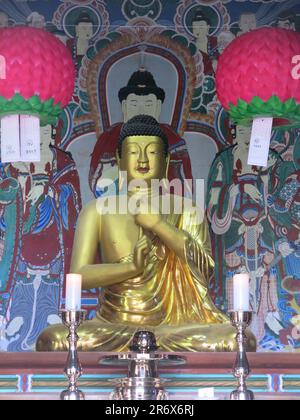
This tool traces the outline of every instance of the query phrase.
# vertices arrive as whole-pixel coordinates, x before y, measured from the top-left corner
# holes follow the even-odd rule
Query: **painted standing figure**
[[[273,245],[274,241],[274,234],[268,220],[268,211],[267,200],[269,192],[275,188],[276,179],[273,175],[273,169],[278,157],[276,153],[271,151],[267,169],[247,165],[247,159],[251,132],[251,128],[238,126],[236,136],[237,144],[220,153],[216,158],[210,172],[208,189],[207,206],[208,215],[211,225],[215,254],[216,266],[216,277],[215,292],[217,301],[222,307],[228,299],[230,304],[232,300],[232,276],[239,271],[249,272],[251,279],[251,298],[252,308],[256,313],[253,328],[258,340],[262,342],[265,336],[266,328],[270,329],[278,336],[282,327],[277,306],[278,300],[276,278],[276,269],[269,270],[269,265],[274,257]]]
[[[288,133],[293,136],[294,143],[293,152],[293,160],[284,162],[280,169],[279,176],[281,183],[273,194],[269,196],[268,202],[270,209],[269,213],[270,221],[273,229],[276,234],[276,240],[275,244],[276,256],[273,265],[277,268],[279,304],[281,317],[283,321],[280,336],[281,341],[288,351],[300,348],[299,334],[293,336],[292,332],[295,326],[299,329],[300,323],[300,141],[299,130],[295,129]]]
[[[2,225],[5,236],[13,228],[5,222],[5,217],[11,217],[9,212],[15,212],[18,216],[15,220],[15,236],[10,238],[15,244],[16,250],[14,260],[10,263],[16,268],[10,274],[10,278],[5,289],[6,295],[5,303],[2,308],[2,337],[1,346],[3,350],[16,351],[29,351],[34,348],[36,339],[45,326],[58,322],[58,311],[63,287],[64,277],[69,268],[76,221],[81,207],[79,192],[79,178],[73,161],[70,155],[50,144],[52,127],[48,126],[41,129],[41,162],[28,164],[19,163],[7,165],[5,169],[6,177],[17,182],[16,197],[5,211]],[[8,262],[3,257],[3,265]]]

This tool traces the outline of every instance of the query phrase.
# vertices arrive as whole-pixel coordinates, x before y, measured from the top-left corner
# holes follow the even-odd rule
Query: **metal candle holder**
[[[78,356],[77,347],[77,343],[79,338],[77,334],[77,329],[85,319],[86,315],[86,311],[78,310],[79,311],[67,310],[61,310],[60,313],[62,320],[64,324],[69,330],[69,334],[67,338],[69,345],[69,349],[68,356],[66,364],[64,371],[69,380],[69,386],[66,390],[61,393],[61,400],[65,400],[69,401],[74,400],[85,400],[84,393],[78,389],[77,382],[83,372]]]
[[[155,336],[151,331],[138,331],[134,336],[131,344],[129,353],[122,353],[103,358],[101,364],[117,366],[127,366],[128,370],[128,377],[120,379],[116,381],[116,387],[110,397],[111,400],[164,400],[168,399],[168,394],[164,387],[165,380],[159,377],[158,366],[177,366],[185,363],[185,359],[179,356],[160,353],[157,352],[158,349]]]
[[[246,347],[247,337],[245,332],[247,327],[251,324],[252,318],[252,312],[248,311],[230,311],[229,314],[232,325],[236,328],[237,332],[236,340],[238,348],[237,351],[237,355],[233,371],[233,375],[238,379],[238,388],[232,392],[230,396],[230,400],[254,400],[254,395],[252,391],[248,390],[246,384],[246,380],[249,375],[251,371],[249,365],[246,353]]]

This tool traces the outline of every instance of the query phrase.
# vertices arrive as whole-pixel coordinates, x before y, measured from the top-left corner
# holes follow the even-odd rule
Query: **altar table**
[[[67,381],[63,373],[67,355],[66,353],[4,353],[0,354],[0,399],[57,399],[61,391],[66,388]],[[231,373],[235,358],[235,354],[229,353],[179,353],[186,358],[186,364],[181,366],[160,368],[160,376],[168,379],[166,387],[170,395],[170,399],[198,399],[198,390],[204,388],[214,388],[218,399],[226,399],[231,391],[235,388],[236,382]],[[248,388],[254,391],[257,399],[300,399],[300,354],[294,353],[249,353],[248,357],[252,371],[251,376],[248,380]],[[126,376],[126,368],[115,367],[102,365],[98,361],[112,353],[106,353],[90,352],[78,354],[85,373],[79,381],[80,389],[86,393],[87,399],[107,399],[114,386],[112,380]]]

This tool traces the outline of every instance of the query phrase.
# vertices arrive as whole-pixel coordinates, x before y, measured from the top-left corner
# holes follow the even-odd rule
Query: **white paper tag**
[[[21,151],[21,160],[24,162],[40,162],[40,121],[38,117],[34,116],[24,115],[20,115],[20,129],[21,137],[20,135]]]
[[[252,165],[264,167],[268,167],[268,159],[272,132],[273,118],[271,117],[267,117],[265,118],[258,118],[254,119],[252,129],[248,159],[248,165]]]
[[[19,115],[11,115],[1,118],[1,161],[4,163],[17,162],[21,160],[20,139]]]

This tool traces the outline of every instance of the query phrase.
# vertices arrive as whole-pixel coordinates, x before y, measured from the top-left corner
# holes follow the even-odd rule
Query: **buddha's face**
[[[207,37],[209,35],[209,31],[210,27],[208,23],[207,22],[203,20],[204,21],[194,21],[192,24],[192,31],[194,36],[199,39]]]
[[[169,156],[166,156],[164,143],[161,138],[154,136],[130,136],[125,139],[122,146],[122,153],[119,159],[119,170],[127,172],[128,183],[134,180],[141,180],[146,182],[148,186],[151,186],[151,180],[160,180],[166,177]]]
[[[158,122],[160,117],[161,109],[161,100],[158,100],[154,94],[144,95],[137,95],[133,93],[128,95],[127,99],[123,101],[122,105],[123,117],[125,122],[138,115],[148,115],[154,117]]]
[[[93,23],[91,22],[80,22],[76,27],[76,34],[77,38],[84,40],[90,40],[93,36]]]

